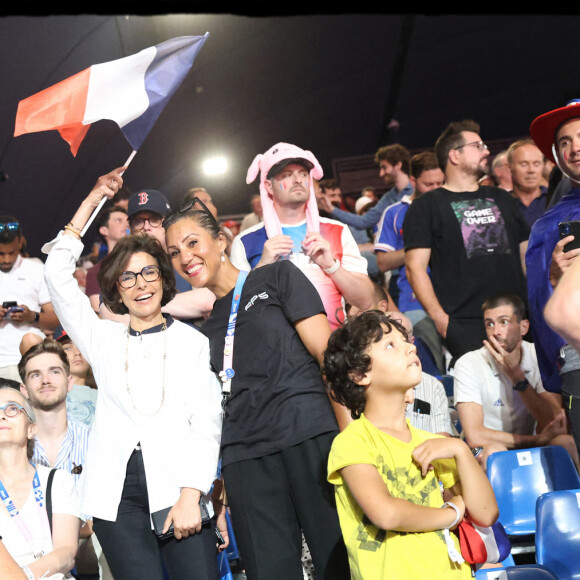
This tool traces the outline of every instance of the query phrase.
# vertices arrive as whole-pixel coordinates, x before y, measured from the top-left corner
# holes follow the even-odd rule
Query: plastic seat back
[[[542,494],[552,491],[580,488],[580,477],[570,456],[564,448],[557,446],[542,447],[518,450],[511,450],[492,454],[487,460],[487,474],[497,499],[499,510],[499,518],[509,536],[533,535],[536,530],[536,501]]]
[[[240,557],[233,529],[229,512],[226,511],[226,518],[227,526],[229,541],[229,545],[226,549],[226,553],[229,561],[234,561],[239,559]]]
[[[513,566],[505,568],[485,569],[481,569],[476,572],[476,580],[560,580],[552,570],[545,566],[536,564]]]
[[[536,550],[536,561],[552,569],[560,580],[580,579],[580,489],[549,492],[538,498],[536,508],[537,530],[535,538]]]

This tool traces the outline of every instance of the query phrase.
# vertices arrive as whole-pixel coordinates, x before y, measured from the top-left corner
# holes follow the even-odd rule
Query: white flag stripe
[[[150,47],[134,55],[106,63],[91,66],[88,94],[83,124],[90,124],[101,119],[110,119],[122,127],[139,117],[146,111],[149,105],[149,101],[145,88],[145,73],[158,52],[155,47]]]

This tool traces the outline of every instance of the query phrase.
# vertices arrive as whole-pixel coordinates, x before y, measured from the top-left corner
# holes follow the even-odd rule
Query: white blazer
[[[51,299],[60,322],[91,366],[98,386],[97,406],[84,469],[80,481],[81,513],[107,520],[115,521],[122,492],[128,460],[137,443],[141,445],[146,475],[150,512],[174,505],[183,487],[191,487],[208,493],[217,473],[222,421],[220,382],[210,368],[208,339],[199,331],[179,321],[172,321],[165,332],[157,331],[128,336],[126,326],[122,323],[100,319],[94,312],[86,295],[82,292],[73,276],[75,265],[83,249],[83,243],[74,237],[58,235],[45,263],[45,277]],[[156,414],[148,415],[159,407],[162,392],[164,343],[166,348],[164,403]],[[129,352],[127,373],[125,369],[127,347]]]

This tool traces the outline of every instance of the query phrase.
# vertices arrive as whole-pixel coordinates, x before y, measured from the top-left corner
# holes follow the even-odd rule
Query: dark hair
[[[104,206],[102,210],[98,215],[95,221],[95,225],[97,230],[97,234],[100,241],[104,242],[105,240],[104,236],[99,232],[100,228],[104,226],[107,227],[112,213],[118,212],[127,215],[127,211],[122,206],[118,205],[112,205],[108,206]]]
[[[166,252],[158,240],[148,235],[128,235],[119,240],[111,252],[102,260],[100,269],[97,276],[104,304],[113,314],[128,314],[128,309],[121,300],[117,286],[117,282],[132,255],[142,252],[150,255],[155,258],[160,269],[163,291],[161,305],[163,306],[173,299],[176,293],[175,276],[171,262]]]
[[[410,161],[410,175],[416,179],[419,178],[424,171],[439,169],[439,165],[436,157],[434,153],[430,151],[423,151],[413,156]]]
[[[383,285],[373,281],[373,299],[376,304],[382,301],[389,301],[389,296],[387,291]]]
[[[411,154],[407,148],[399,144],[394,144],[380,147],[375,154],[374,160],[378,164],[385,159],[390,165],[395,165],[399,162],[401,162],[401,169],[406,175],[410,175],[410,164]]]
[[[399,322],[387,316],[384,312],[377,310],[371,310],[362,313],[357,317],[346,322],[331,334],[324,355],[322,371],[325,377],[330,394],[333,400],[347,407],[354,419],[359,418],[364,409],[366,401],[365,387],[356,383],[353,379],[361,376],[371,369],[372,361],[367,351],[370,345],[381,340],[385,332],[390,333],[395,328],[408,340],[407,331]]]
[[[113,198],[109,199],[105,202],[101,211],[102,212],[111,207],[116,205],[120,202],[127,201],[132,195],[132,190],[126,186],[122,186],[115,194]],[[125,211],[122,205],[120,211]]]
[[[22,356],[18,364],[18,371],[23,383],[25,383],[26,375],[26,364],[33,358],[46,353],[55,354],[60,358],[67,375],[70,375],[70,365],[68,357],[62,346],[59,342],[49,338],[45,338],[45,339],[29,348]]]
[[[340,187],[338,182],[339,181],[333,178],[326,178],[328,179],[323,179],[319,181],[319,186],[322,192],[324,192],[328,189],[336,189]]]
[[[524,301],[518,295],[509,293],[495,295],[488,299],[481,306],[482,315],[485,311],[497,308],[501,306],[511,306],[518,322],[526,318],[526,307]]]
[[[5,229],[0,232],[0,244],[9,244],[13,243],[17,239],[22,238],[22,229],[20,225],[16,230],[11,230]],[[0,215],[0,223],[4,224],[13,223],[19,223],[19,220],[15,217],[11,215]]]
[[[435,144],[435,153],[441,170],[445,172],[447,166],[450,151],[460,146],[465,144],[462,132],[468,131],[480,134],[480,125],[472,120],[461,120],[463,121],[452,122],[447,126],[438,138]]]
[[[84,385],[94,389],[98,389],[92,368],[89,363],[87,373],[84,379],[85,380]],[[74,344],[70,336],[66,335],[58,340],[58,343],[62,345],[63,350],[67,344]],[[81,352],[82,357],[84,357]]]
[[[204,229],[209,232],[213,239],[217,239],[223,232],[219,224],[212,214],[209,211],[194,209],[195,205],[193,203],[189,209],[175,211],[166,217],[163,222],[163,226],[166,232],[171,226],[185,218],[191,219]],[[187,204],[182,207],[186,207],[191,204]]]
[[[182,201],[182,205],[184,205],[189,202],[193,200],[198,195],[195,195],[199,192],[207,193],[209,195],[205,187],[197,186],[197,187],[193,187],[188,190],[183,196]]]

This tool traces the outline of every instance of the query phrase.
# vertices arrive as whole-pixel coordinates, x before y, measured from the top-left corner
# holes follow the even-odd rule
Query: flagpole
[[[84,236],[89,227],[100,211],[102,207],[108,198],[105,195],[101,200],[82,230],[81,237]],[[127,168],[137,152],[136,150],[133,150],[131,154],[128,158],[124,165]],[[119,174],[123,175],[124,171]]]

